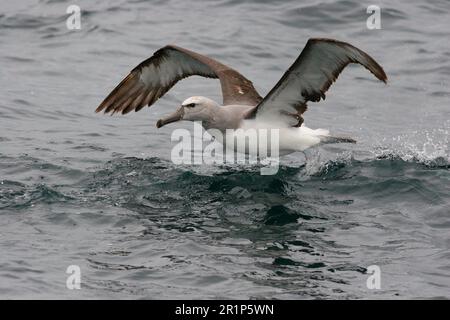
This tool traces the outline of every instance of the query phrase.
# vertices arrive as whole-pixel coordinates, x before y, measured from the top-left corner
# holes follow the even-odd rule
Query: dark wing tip
[[[118,84],[102,102],[97,108],[96,111],[97,113],[103,110],[105,113],[114,112],[112,113],[120,112],[124,102],[128,101],[131,96],[136,93],[137,89],[140,87],[138,73],[134,71],[132,71]]]
[[[103,101],[95,111],[97,113],[103,110],[105,114],[110,112],[115,113],[120,113],[124,115],[132,111],[132,110],[139,111],[146,105],[150,105],[155,102],[158,97],[150,94],[149,89],[140,79],[142,69],[151,64],[155,66],[159,66],[167,56],[167,50],[169,49],[173,50],[170,45],[158,49],[150,58],[149,58],[138,64],[111,92]]]
[[[152,65],[154,72],[167,72],[161,65],[169,58],[169,51],[185,50],[170,44],[155,51],[151,57],[138,64],[111,92],[102,102],[95,111],[97,113],[104,110],[104,113],[120,113],[124,115],[134,110],[137,112],[146,106],[150,106],[163,95],[179,80],[191,74],[184,74],[181,76],[170,75],[175,77],[171,80],[168,85],[164,86],[160,83],[151,85],[144,83],[141,77],[144,68]],[[178,63],[176,61],[172,63]]]
[[[388,78],[385,72],[381,66],[380,67],[380,77],[376,77],[380,80],[386,84],[387,84],[388,80]]]
[[[369,63],[367,65],[360,62],[359,63],[363,65],[366,68],[373,74],[375,75],[375,77],[386,84],[388,79],[386,74],[383,68],[370,56],[361,50],[357,49],[359,50],[357,51],[365,57]]]
[[[363,51],[352,45],[346,42],[341,41],[333,39],[325,38],[310,38],[307,43],[307,45],[310,43],[318,43],[323,42],[332,43],[341,47],[346,48],[344,47],[350,48],[357,51],[361,55],[368,61],[368,64],[365,64],[360,61],[354,61],[361,64],[373,74],[375,75],[375,77],[386,84],[388,79],[386,74],[384,70],[373,58]]]

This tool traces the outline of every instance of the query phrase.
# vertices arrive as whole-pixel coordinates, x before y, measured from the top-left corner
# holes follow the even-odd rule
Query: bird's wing
[[[300,126],[303,121],[302,115],[306,110],[308,101],[317,102],[325,98],[325,93],[341,72],[349,63],[358,63],[362,65],[375,75],[380,81],[387,82],[387,77],[381,66],[367,54],[361,50],[347,43],[329,39],[309,39],[306,45],[297,59],[268,94],[265,97],[254,110],[248,114],[247,118],[255,118],[268,121],[279,120],[281,124],[289,126]]]
[[[176,84],[179,80],[193,75],[197,75],[210,78],[219,78],[221,83],[224,105],[233,104],[244,104],[256,106],[262,99],[253,86],[251,82],[238,72],[231,68],[213,59],[173,45],[169,45],[158,50],[152,56],[135,67],[104,100],[96,110],[96,112],[102,111],[115,113],[119,112],[125,114],[133,110],[138,111],[146,105],[150,106]]]

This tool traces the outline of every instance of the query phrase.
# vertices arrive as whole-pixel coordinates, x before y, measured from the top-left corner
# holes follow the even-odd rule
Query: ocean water
[[[181,1],[109,1],[3,0],[0,15],[0,298],[79,299],[255,298],[276,299],[369,299],[450,298],[450,72],[449,1],[387,1]],[[237,69],[253,81],[264,96],[296,58],[309,37],[325,37],[348,41],[369,53],[383,66],[390,80],[385,86],[360,66],[349,66],[329,91],[325,102],[311,103],[304,122],[311,128],[327,128],[333,133],[354,137],[359,143],[320,147],[285,157],[277,175],[261,176],[258,168],[246,166],[176,166],[170,159],[172,129],[191,127],[187,122],[156,129],[156,120],[174,110],[187,96],[202,95],[221,101],[219,81],[194,77],[182,82],[150,108],[124,116],[107,116],[93,113],[98,104],[133,67],[169,42],[212,56]],[[81,7],[81,30],[66,29],[66,8],[73,3]],[[381,6],[381,30],[369,30],[366,25],[368,5]],[[73,264],[81,269],[81,290],[68,290],[66,269]],[[381,268],[381,289],[369,289],[366,284],[372,264]]]

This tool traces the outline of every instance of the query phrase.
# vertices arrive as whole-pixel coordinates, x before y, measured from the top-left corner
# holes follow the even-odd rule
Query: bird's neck
[[[208,130],[209,129],[217,129],[224,132],[227,129],[238,129],[241,125],[242,120],[244,116],[252,106],[229,105],[231,106],[219,106],[212,111],[211,116],[208,120],[203,122],[203,127]]]
[[[207,119],[202,121],[202,126],[203,126],[205,130],[214,129],[222,129],[223,124],[224,116],[222,109],[224,107],[222,107],[218,105],[210,108]]]

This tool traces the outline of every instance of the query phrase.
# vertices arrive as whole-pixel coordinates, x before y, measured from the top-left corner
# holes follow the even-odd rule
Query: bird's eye
[[[186,107],[191,108],[195,107],[195,103],[191,103],[187,105],[186,106]]]

